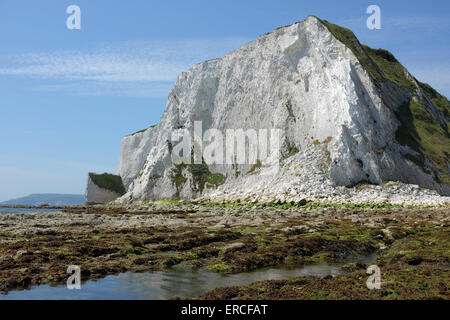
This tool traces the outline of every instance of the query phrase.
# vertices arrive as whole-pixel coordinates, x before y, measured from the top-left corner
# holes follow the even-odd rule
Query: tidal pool
[[[0,295],[0,300],[14,300],[19,299],[30,300],[81,300],[85,299],[90,300],[162,300],[174,297],[192,298],[218,287],[247,285],[257,281],[268,280],[278,280],[310,275],[322,277],[330,275],[335,276],[341,274],[340,267],[349,262],[359,262],[370,263],[376,259],[375,255],[349,260],[334,264],[320,264],[306,265],[294,268],[270,268],[247,273],[228,275],[223,275],[203,270],[171,270],[162,272],[144,273],[125,273],[114,276],[108,276],[99,280],[90,280],[82,283],[80,290],[70,290],[65,286],[52,287],[48,285],[35,286],[29,290],[17,291],[12,291],[5,295]]]

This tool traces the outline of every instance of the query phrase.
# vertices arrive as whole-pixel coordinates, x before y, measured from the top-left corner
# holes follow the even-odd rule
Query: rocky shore
[[[16,214],[0,214],[0,290],[4,293],[11,290],[26,289],[38,284],[63,285],[68,277],[66,271],[68,265],[80,265],[83,280],[95,279],[124,272],[149,272],[173,267],[195,269],[202,268],[221,273],[236,273],[253,271],[270,266],[288,265],[292,266],[321,262],[331,262],[372,253],[380,255],[377,261],[382,270],[385,283],[382,290],[369,291],[365,286],[365,265],[346,265],[347,274],[328,279],[310,278],[280,281],[270,281],[245,287],[218,289],[200,296],[207,299],[259,298],[263,299],[412,298],[449,298],[449,230],[450,208],[446,206],[431,208],[405,208],[398,206],[373,207],[361,205],[345,206],[334,206],[317,203],[274,203],[266,204],[232,203],[209,204],[168,202],[153,204],[138,204],[126,206],[102,206],[74,207],[58,213]]]
[[[414,185],[391,181],[378,185],[362,183],[350,188],[336,185],[319,172],[310,172],[299,176],[295,166],[287,166],[281,170],[283,171],[282,176],[295,177],[288,185],[283,179],[276,179],[270,183],[270,187],[262,187],[254,182],[260,177],[249,178],[246,182],[237,182],[226,187],[221,187],[206,194],[202,199],[215,202],[228,201],[261,202],[267,202],[277,200],[284,202],[298,202],[302,200],[341,204],[359,204],[376,203],[381,204],[388,203],[398,205],[429,205],[433,206],[450,204],[450,196],[440,196],[437,191],[419,187],[418,185]]]

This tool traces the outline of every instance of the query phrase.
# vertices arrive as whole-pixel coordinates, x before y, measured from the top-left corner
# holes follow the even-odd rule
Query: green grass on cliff
[[[436,107],[439,112],[441,112],[445,119],[447,124],[447,127],[450,127],[450,101],[445,97],[440,94],[429,85],[425,83],[420,83],[421,88],[425,91],[427,95],[431,100],[432,104]]]
[[[175,186],[177,190],[175,196],[178,197],[182,187],[188,180],[183,173],[184,169],[188,169],[192,176],[192,190],[200,194],[202,193],[205,188],[216,188],[224,183],[225,183],[226,177],[219,173],[212,173],[206,163],[203,160],[202,164],[186,164],[183,162],[177,164],[172,168],[170,177],[174,186]]]
[[[373,49],[366,45],[362,45],[351,30],[331,23],[325,20],[320,20],[335,37],[350,49],[355,55],[363,66],[377,83],[380,83],[386,80],[388,80],[396,84],[401,87],[413,90],[415,86],[406,76],[406,71],[405,69],[394,56],[393,54],[386,50],[382,49]]]
[[[153,125],[149,127],[138,131],[128,135],[129,136],[133,136],[137,134],[142,133],[146,131],[151,128],[155,127],[157,125]]]
[[[364,49],[372,60],[378,67],[381,71],[383,77],[396,84],[401,87],[411,90],[413,90],[416,88],[415,84],[406,77],[406,69],[399,62],[394,56],[393,54],[386,50],[382,49],[374,49],[366,45],[362,45]]]
[[[408,158],[420,167],[424,167],[425,157],[431,160],[440,173],[435,176],[438,181],[445,183],[450,184],[450,177],[448,169],[448,164],[450,157],[450,136],[447,128],[443,128],[432,118],[431,114],[426,111],[422,101],[416,101],[412,100],[407,104],[403,105],[399,110],[397,114],[401,124],[396,134],[396,138],[399,143],[403,145],[407,145],[420,154],[420,156],[409,156]]]
[[[122,180],[120,176],[106,173],[100,174],[93,173],[89,173],[89,176],[96,185],[100,187],[108,190],[113,191],[121,195],[125,194],[126,190],[123,184]]]
[[[424,101],[417,99],[412,99],[397,110],[396,115],[401,124],[396,134],[396,139],[400,144],[408,146],[420,154],[419,156],[409,155],[404,156],[424,169],[426,157],[431,161],[439,172],[434,174],[437,181],[450,184],[449,166],[450,162],[450,137],[449,133],[450,121],[450,103],[448,99],[441,95],[428,84],[418,82],[420,87],[446,123],[440,124],[426,107]],[[417,96],[416,90],[419,88],[407,76],[407,71],[390,51],[382,49],[374,49],[366,45],[361,44],[351,30],[332,24],[325,20],[320,20],[333,35],[353,52],[367,72],[371,75],[377,84],[389,81],[402,88],[406,88],[411,92],[411,96]]]
[[[202,164],[191,164],[189,167],[189,171],[191,172],[193,179],[193,190],[201,194],[205,188],[209,188],[212,187],[216,188],[220,185],[224,183],[226,179],[222,174],[218,173],[212,173],[206,163],[202,160]]]

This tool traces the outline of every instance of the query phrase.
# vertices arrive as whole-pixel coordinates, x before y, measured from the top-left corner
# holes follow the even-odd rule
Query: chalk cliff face
[[[90,205],[107,203],[117,199],[120,195],[120,194],[108,189],[104,188],[101,187],[94,183],[92,179],[88,176],[85,197],[86,195],[86,203]]]
[[[147,129],[128,136],[123,139],[121,145],[121,149],[117,172],[122,178],[123,184],[128,187],[141,170],[152,147],[152,142],[154,127],[151,127]]]
[[[267,201],[276,199],[291,200],[305,199],[352,200],[344,187],[351,187],[359,183],[381,184],[385,181],[399,181],[435,190],[442,195],[450,195],[449,176],[449,108],[448,101],[428,86],[419,82],[405,70],[390,53],[384,50],[374,50],[360,44],[350,31],[333,25],[314,17],[308,17],[305,21],[273,31],[218,59],[200,63],[178,77],[175,86],[169,95],[166,109],[158,125],[123,139],[118,171],[128,192],[118,201],[152,200],[174,198],[190,199],[200,197],[218,200],[250,200]],[[226,129],[280,129],[279,153],[272,150],[255,164],[219,164],[175,165],[171,155],[174,146],[173,137],[193,130],[195,121],[201,121],[203,132],[211,128],[221,130],[225,136]],[[425,136],[435,130],[431,137]]]
[[[125,194],[126,190],[120,176],[106,173],[100,174],[92,173],[92,172],[88,174],[86,190],[86,203],[91,205],[94,204],[101,204],[110,202],[116,199]]]

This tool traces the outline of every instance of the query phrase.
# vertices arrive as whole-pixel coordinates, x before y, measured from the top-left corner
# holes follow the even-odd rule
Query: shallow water
[[[340,274],[340,267],[346,263],[359,261],[369,263],[375,260],[375,254],[370,256],[334,264],[321,264],[309,265],[293,268],[271,268],[248,273],[229,275],[222,275],[204,270],[195,271],[189,270],[171,270],[162,272],[144,273],[124,273],[117,276],[111,276],[95,281],[91,280],[81,284],[81,290],[69,290],[64,286],[52,287],[48,285],[37,286],[25,291],[13,291],[6,295],[0,295],[0,300],[29,299],[61,300],[66,299],[82,299],[97,300],[101,299],[136,300],[161,300],[177,296],[187,298],[193,298],[205,292],[219,287],[248,285],[256,281],[269,280],[278,280],[310,275],[322,277],[329,275],[334,276]]]
[[[62,210],[52,209],[48,209],[24,208],[0,208],[0,214],[3,213],[8,213],[27,214],[33,213],[48,212],[55,212],[60,211]]]

